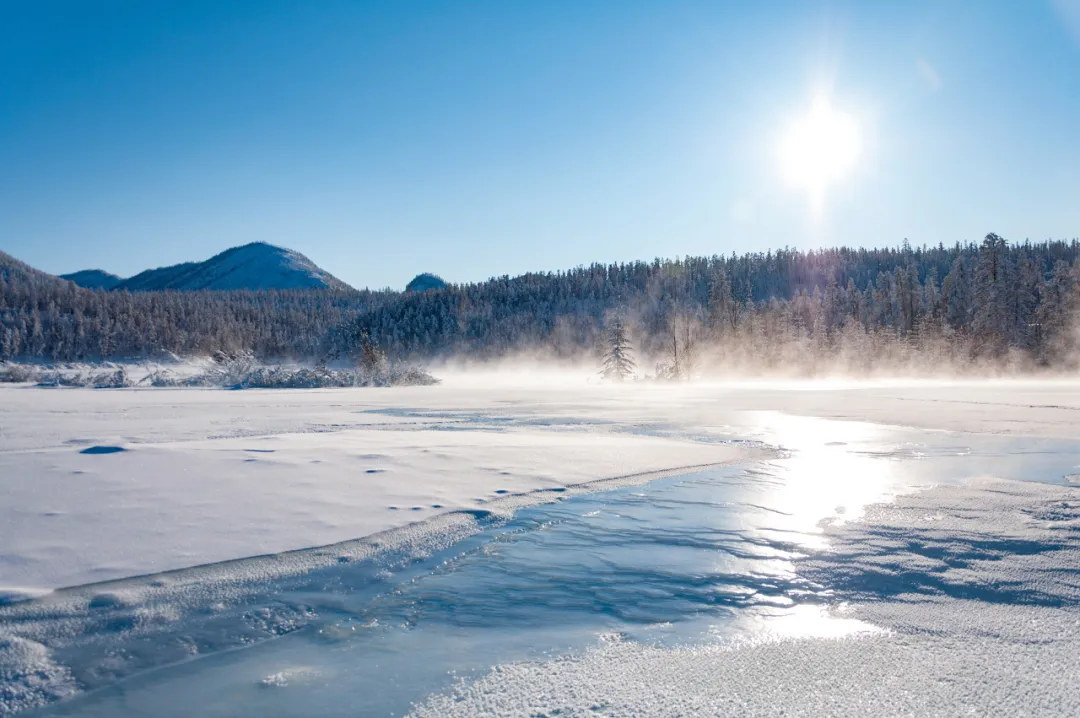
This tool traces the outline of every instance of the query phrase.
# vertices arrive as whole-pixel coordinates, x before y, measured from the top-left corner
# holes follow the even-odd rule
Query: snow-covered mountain
[[[92,289],[101,289],[108,290],[113,288],[123,281],[121,277],[99,269],[90,269],[76,272],[70,274],[60,275],[62,279],[70,281],[81,287]]]
[[[203,262],[190,262],[144,271],[130,278],[117,281],[107,288],[102,284],[89,284],[85,282],[113,276],[99,270],[84,270],[64,277],[82,286],[134,291],[173,290],[256,290],[279,289],[350,289],[347,285],[316,265],[299,252],[260,242],[256,242],[226,250]]]

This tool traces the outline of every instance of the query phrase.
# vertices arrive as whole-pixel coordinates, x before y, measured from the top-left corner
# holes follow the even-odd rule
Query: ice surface
[[[609,639],[585,653],[548,660],[498,665],[476,681],[465,681],[449,693],[430,698],[414,709],[414,716],[588,716],[745,716],[756,715],[817,716],[935,715],[1072,716],[1080,714],[1080,577],[1080,490],[1031,483],[985,480],[902,497],[894,504],[874,506],[861,522],[830,528],[834,550],[796,563],[798,572],[831,588],[834,615],[865,622],[885,630],[826,638],[764,633],[753,639],[674,648]]]

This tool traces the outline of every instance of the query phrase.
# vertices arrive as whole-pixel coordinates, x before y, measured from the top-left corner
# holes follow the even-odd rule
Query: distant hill
[[[35,287],[39,289],[43,288],[50,292],[63,292],[72,290],[71,283],[62,278],[38,270],[5,253],[0,250],[0,279],[10,287]]]
[[[403,294],[399,292],[290,290],[278,291],[209,291],[125,292],[94,290],[37,270],[0,251],[0,364],[9,359],[63,362],[160,357],[175,354],[186,356],[207,356],[214,352],[250,349],[267,358],[322,358],[329,337],[350,318]]]
[[[418,275],[406,285],[406,292],[421,292],[436,289],[443,289],[448,286],[446,282],[438,276],[430,273],[423,273]]]
[[[134,291],[177,290],[183,291],[206,290],[332,289],[343,290],[350,287],[313,263],[305,256],[295,251],[260,242],[256,242],[227,250],[203,262],[189,262],[145,271],[115,284],[111,289]]]
[[[73,282],[79,286],[90,289],[98,289],[109,290],[114,288],[124,280],[120,277],[100,269],[91,269],[89,270],[84,270],[69,274],[61,275],[61,278]]]

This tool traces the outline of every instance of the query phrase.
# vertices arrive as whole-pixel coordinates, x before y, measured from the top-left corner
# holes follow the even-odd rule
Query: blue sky
[[[1080,235],[1080,0],[785,3],[655,1],[258,2],[61,2],[0,2],[0,249],[50,273],[98,267],[126,276],[150,267],[203,258],[256,239],[295,248],[353,286],[403,286],[416,272],[434,271],[453,281],[660,256],[741,252],[788,246],[931,244],[975,240],[992,230],[1011,239],[1073,238]],[[786,129],[823,93],[859,127],[860,151],[850,172],[830,186],[820,212],[784,179],[776,149]]]

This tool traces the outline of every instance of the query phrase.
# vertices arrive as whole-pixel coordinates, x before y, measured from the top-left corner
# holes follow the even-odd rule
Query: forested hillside
[[[853,365],[926,351],[948,360],[1023,361],[1045,365],[1075,360],[1080,273],[1078,241],[1010,244],[992,233],[982,243],[930,248],[794,250],[592,266],[561,272],[508,277],[405,297],[376,307],[357,318],[357,326],[379,339],[390,353],[420,357],[441,354],[492,356],[543,347],[559,355],[572,355],[597,344],[601,330],[613,311],[625,318],[643,357],[670,362],[682,347],[684,358],[699,368],[728,359],[760,366],[834,358],[841,350],[848,352]]]
[[[68,360],[249,349],[262,356],[315,360],[353,350],[358,337],[371,336],[392,358],[429,359],[456,356],[491,358],[528,350],[568,357],[597,352],[605,324],[620,316],[646,370],[659,361],[667,372],[683,376],[735,363],[758,369],[795,363],[810,369],[839,361],[853,370],[891,361],[970,362],[1074,368],[1080,339],[1076,320],[1080,306],[1080,242],[1010,243],[991,233],[982,243],[925,248],[794,250],[581,267],[564,272],[535,273],[418,292],[289,291],[105,292],[83,289],[0,255],[0,357]]]
[[[393,297],[393,293],[345,290],[183,291],[135,292],[90,290],[34,269],[0,252],[0,358],[30,358],[67,361],[154,356],[167,352],[183,355],[250,349],[267,358],[305,358],[317,356],[331,329]]]

